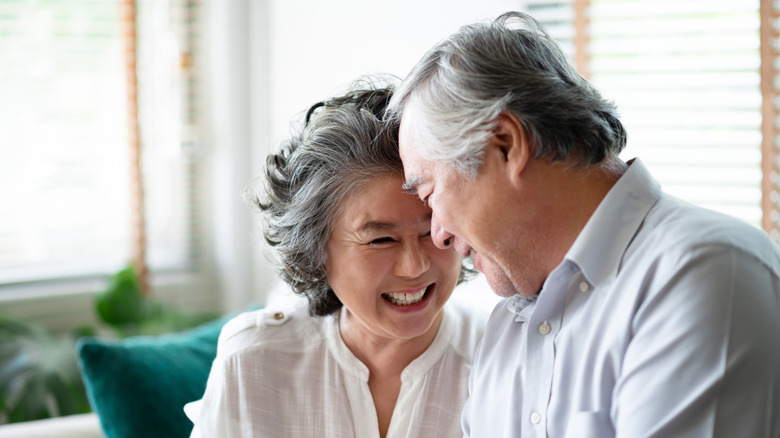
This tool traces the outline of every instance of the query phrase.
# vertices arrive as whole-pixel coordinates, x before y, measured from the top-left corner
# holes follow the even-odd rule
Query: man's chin
[[[502,297],[509,297],[517,294],[518,292],[514,285],[506,274],[491,263],[480,257],[476,253],[473,260],[474,268],[486,276],[485,277],[489,285],[495,294]]]

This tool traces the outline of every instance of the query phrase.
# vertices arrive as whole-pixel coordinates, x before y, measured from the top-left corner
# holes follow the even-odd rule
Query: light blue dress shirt
[[[490,438],[511,437],[729,437],[779,437],[780,429],[780,250],[763,231],[724,215],[699,208],[663,193],[642,163],[635,159],[595,212],[559,266],[548,277],[537,299],[517,296],[502,300],[492,313],[469,378],[470,395],[461,418],[465,436]]]

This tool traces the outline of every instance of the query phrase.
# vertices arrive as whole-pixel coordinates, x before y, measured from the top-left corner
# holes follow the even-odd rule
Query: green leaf
[[[132,266],[129,266],[113,276],[107,289],[97,296],[96,309],[99,316],[105,323],[115,326],[140,323],[147,315],[147,304],[140,288],[138,279]]]
[[[0,423],[26,421],[54,416],[88,412],[90,409],[76,359],[75,340],[73,336],[55,337],[40,327],[7,315],[0,315],[0,377]]]

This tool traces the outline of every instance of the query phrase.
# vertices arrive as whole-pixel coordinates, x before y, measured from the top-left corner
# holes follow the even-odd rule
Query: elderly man
[[[508,12],[494,21],[464,27],[429,51],[412,71],[391,102],[390,117],[401,118],[400,145],[405,172],[405,187],[433,207],[432,236],[438,247],[454,246],[462,255],[471,257],[497,294],[505,297],[493,312],[469,378],[470,395],[461,419],[465,437],[779,437],[780,427],[780,251],[764,232],[727,216],[699,208],[665,194],[638,158],[627,163],[618,158],[627,136],[613,106],[578,73],[548,34],[529,15]]]

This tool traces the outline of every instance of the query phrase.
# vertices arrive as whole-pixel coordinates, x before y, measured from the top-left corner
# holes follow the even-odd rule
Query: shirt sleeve
[[[185,405],[184,409],[187,416],[193,423],[193,428],[190,438],[216,437],[228,437],[232,435],[229,429],[228,417],[227,394],[228,386],[225,381],[224,374],[224,365],[218,356],[214,362],[208,378],[206,390],[202,399]]]
[[[765,437],[777,432],[776,412],[780,411],[780,356],[777,337],[780,332],[780,287],[776,274],[753,256],[725,245],[711,245],[697,249],[679,258],[663,257],[646,278],[646,296],[635,313],[632,325],[633,336],[627,349],[614,393],[612,412],[617,437]]]
[[[201,400],[188,403],[184,406],[184,411],[188,418],[192,421],[194,426],[192,431],[189,438],[203,438],[204,436],[200,430],[198,426],[199,422],[199,418],[201,410]]]

